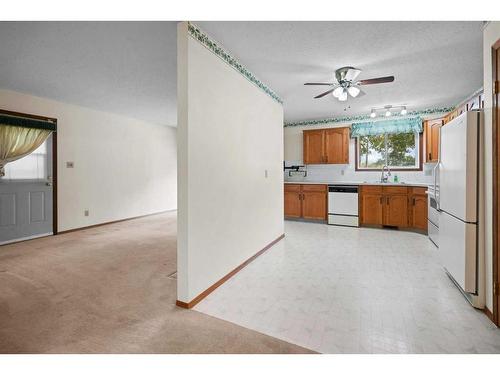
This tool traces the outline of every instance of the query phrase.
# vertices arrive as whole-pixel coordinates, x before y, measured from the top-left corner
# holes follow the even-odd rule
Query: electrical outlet
[[[89,211],[90,210],[86,209],[84,211],[84,216],[88,216],[87,217],[89,216]]]
[[[66,168],[74,168],[74,162],[70,161],[66,162]]]
[[[345,170],[343,168],[341,171],[341,175],[343,176],[345,174]]]

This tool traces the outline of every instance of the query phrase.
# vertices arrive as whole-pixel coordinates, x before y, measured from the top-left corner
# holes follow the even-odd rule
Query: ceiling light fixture
[[[388,108],[385,113],[386,118],[387,117],[390,117],[392,114],[390,110]]]
[[[350,95],[355,98],[356,97],[359,95],[360,91],[360,89],[358,87],[354,86],[350,86],[347,90]]]
[[[342,93],[338,96],[338,100],[341,101],[347,101],[348,95],[348,94],[347,90],[343,89]]]
[[[345,89],[341,86],[340,86],[336,88],[335,88],[332,93],[333,96],[337,98],[339,98],[342,94],[344,90]]]
[[[375,118],[376,117],[376,113],[375,109],[372,109],[370,115],[371,118]]]
[[[407,111],[406,106],[403,106],[401,111],[401,115],[406,115],[407,113]]]

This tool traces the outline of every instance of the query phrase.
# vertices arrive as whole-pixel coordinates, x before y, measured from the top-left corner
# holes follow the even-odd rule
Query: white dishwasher
[[[335,225],[355,227],[359,227],[358,206],[358,185],[328,185],[328,224]]]

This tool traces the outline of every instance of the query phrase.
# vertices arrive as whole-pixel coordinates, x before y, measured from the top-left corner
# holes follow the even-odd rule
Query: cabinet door
[[[301,185],[291,184],[285,184],[284,191],[284,216],[294,218],[300,218],[302,213],[301,210]]]
[[[426,162],[437,162],[439,155],[439,130],[443,123],[443,119],[439,119],[433,120],[426,121],[425,125],[426,139]]]
[[[427,221],[428,207],[427,197],[420,195],[413,195],[410,200],[411,208],[411,227],[416,229],[427,230],[428,225]]]
[[[395,195],[386,195],[384,198],[385,202],[384,209],[384,225],[390,226],[403,227],[408,227],[408,195],[393,194]]]
[[[304,164],[323,164],[325,159],[324,154],[324,130],[308,130],[303,132],[303,160]]]
[[[324,192],[315,191],[317,192],[309,191],[304,191],[302,194],[302,217],[306,219],[312,219],[325,220],[327,208],[326,209],[327,194]]]
[[[361,196],[360,209],[361,207],[360,218],[361,224],[378,225],[383,225],[383,194],[362,193]]]
[[[341,128],[325,129],[325,162],[329,164],[349,164],[349,128]]]
[[[439,151],[440,133],[439,133],[441,125],[441,121],[438,122],[440,123],[435,123],[431,125],[431,135],[432,139],[431,156],[431,161],[438,161],[439,157]]]

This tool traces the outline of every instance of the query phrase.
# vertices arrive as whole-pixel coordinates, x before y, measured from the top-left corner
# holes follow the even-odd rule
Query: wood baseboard
[[[92,225],[88,226],[71,229],[57,232],[57,235],[65,234],[82,230],[90,229],[102,226],[119,223],[122,222],[137,219],[163,214],[167,212],[170,212],[178,210],[176,209],[171,209],[173,210],[168,210],[155,213],[137,216],[118,220],[107,222]]]
[[[251,257],[234,269],[211,286],[197,296],[189,302],[185,302],[178,300],[176,302],[176,306],[183,308],[190,309],[192,308],[216,289],[229,279],[259,256],[278,242],[285,237],[285,234],[282,234]]]

